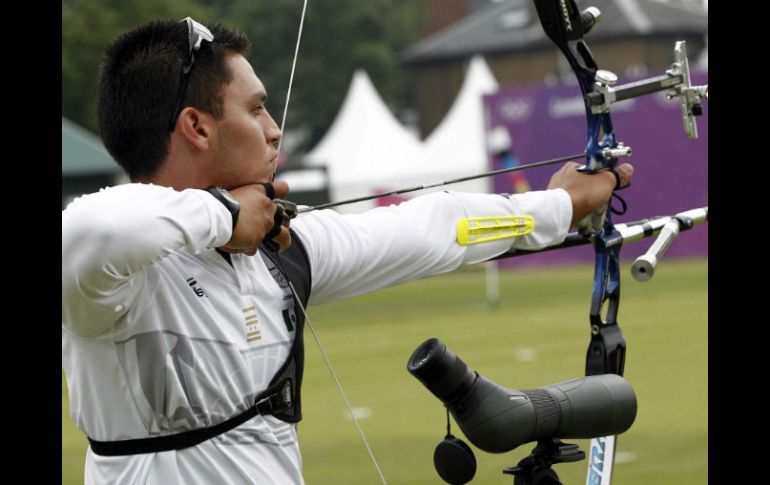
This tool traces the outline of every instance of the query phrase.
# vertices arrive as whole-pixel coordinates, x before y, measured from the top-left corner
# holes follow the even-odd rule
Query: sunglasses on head
[[[182,109],[182,105],[189,80],[189,74],[195,62],[195,52],[199,51],[203,41],[213,42],[214,37],[208,28],[188,16],[180,22],[186,22],[188,31],[188,54],[180,75],[180,86],[174,111],[169,122],[169,131],[173,131],[176,123],[177,118]]]

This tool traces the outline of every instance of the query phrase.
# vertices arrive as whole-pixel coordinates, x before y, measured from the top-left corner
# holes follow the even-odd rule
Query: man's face
[[[264,103],[267,95],[265,88],[246,59],[240,55],[231,55],[225,60],[232,74],[232,81],[223,87],[222,91],[224,110],[223,117],[217,121],[218,149],[213,169],[216,173],[217,183],[226,188],[232,188],[250,183],[270,182],[277,163],[277,143],[281,135],[280,129],[267,111]]]

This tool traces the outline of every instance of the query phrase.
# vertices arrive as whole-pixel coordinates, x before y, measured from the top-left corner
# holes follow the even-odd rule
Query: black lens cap
[[[449,435],[436,447],[434,454],[434,465],[440,477],[449,484],[456,485],[461,485],[470,482],[474,476],[477,468],[476,461],[473,453],[468,445],[456,437]]]

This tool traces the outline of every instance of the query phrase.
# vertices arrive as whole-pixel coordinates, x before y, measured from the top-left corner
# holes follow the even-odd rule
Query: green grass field
[[[577,267],[500,272],[501,300],[498,308],[489,311],[484,304],[484,271],[477,267],[376,292],[356,299],[311,308],[310,316],[354,408],[368,408],[370,416],[360,421],[389,484],[442,484],[432,465],[433,449],[446,432],[444,407],[406,371],[406,361],[416,347],[429,337],[439,337],[473,369],[510,389],[538,387],[582,376],[589,335],[588,313],[593,267]],[[612,482],[619,485],[645,485],[652,484],[701,485],[708,482],[708,407],[707,260],[665,261],[651,283],[638,283],[630,277],[628,265],[623,265],[621,306],[618,318],[628,345],[625,376],[637,392],[638,412],[633,428],[618,438],[618,455]],[[304,419],[298,427],[308,485],[380,483],[308,329],[303,401]],[[66,383],[62,376],[62,484],[81,483],[86,440],[69,419]],[[473,484],[511,484],[513,478],[500,472],[526,456],[534,445],[526,444],[509,453],[493,455],[474,449],[479,466]],[[585,483],[586,460],[554,467],[565,485]],[[587,451],[588,440],[569,440]],[[452,429],[462,438],[458,427]]]

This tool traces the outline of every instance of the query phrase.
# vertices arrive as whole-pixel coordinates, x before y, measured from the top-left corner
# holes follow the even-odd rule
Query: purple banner
[[[685,134],[679,100],[666,100],[665,91],[618,103],[612,106],[612,119],[618,140],[633,149],[632,157],[625,159],[634,165],[635,171],[632,186],[618,193],[629,204],[626,215],[612,217],[615,223],[628,222],[653,216],[668,215],[708,205],[708,100],[703,103],[703,116],[696,118],[699,134],[699,139],[689,139]],[[510,156],[488,154],[495,170],[518,163],[524,164],[582,152],[586,143],[586,123],[585,110],[579,88],[576,84],[571,86],[547,87],[518,87],[504,88],[491,95],[484,96],[486,131],[504,128],[511,137]],[[516,192],[528,187],[532,190],[544,190],[558,165],[494,177],[494,188],[497,193]],[[586,246],[503,260],[518,266],[528,266],[593,261],[593,248]],[[708,255],[708,222],[681,234],[666,252],[666,257]],[[622,248],[621,255],[622,260],[632,260],[645,252],[655,239],[649,238]],[[692,75],[693,85],[707,84],[707,72]],[[641,78],[625,78],[618,82],[624,84]]]

